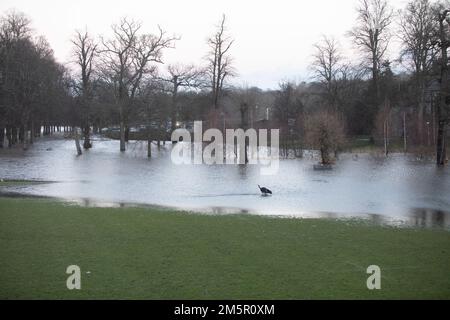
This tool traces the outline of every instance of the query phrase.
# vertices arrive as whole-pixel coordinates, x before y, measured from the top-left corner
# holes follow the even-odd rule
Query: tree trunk
[[[23,141],[22,139],[23,146],[23,150],[27,150],[28,148],[28,136],[27,138],[28,132],[28,127],[26,121],[23,127]]]
[[[84,135],[84,139],[83,148],[86,149],[90,149],[92,146],[90,139],[90,128],[87,124],[84,129],[83,131]]]
[[[322,148],[324,147],[320,148],[322,164],[324,164],[325,165],[330,163],[329,159],[329,155],[328,150],[327,148]]]
[[[15,126],[13,126],[11,130],[11,144],[14,145],[17,143],[17,127]]]
[[[407,113],[403,112],[403,134],[404,150],[405,154],[407,151],[407,143],[406,122],[406,114]]]
[[[35,137],[38,138],[41,136],[41,125],[39,122],[35,127]]]
[[[148,141],[147,150],[147,157],[150,158],[151,158],[152,154],[151,149],[151,142],[152,142],[151,138],[150,125],[147,125],[147,143]]]
[[[123,120],[121,120],[120,125],[120,151],[123,152],[125,151],[125,129]]]
[[[1,127],[0,128],[0,148],[3,148],[4,144],[5,134],[5,128]]]
[[[29,143],[32,144],[34,143],[35,128],[34,123],[32,120],[30,123],[30,132]]]
[[[82,150],[80,145],[79,136],[79,131],[77,127],[74,127],[74,131],[73,129],[74,134],[75,142],[77,153],[78,156],[82,155]]]
[[[423,131],[424,125],[423,127],[424,121],[423,122],[424,109],[424,105],[421,100],[421,102],[419,104],[417,123],[418,135],[418,143],[419,145],[423,145],[424,143],[424,138]]]
[[[12,146],[12,129],[11,127],[7,127],[6,130],[6,136],[8,143],[8,148],[11,148]]]
[[[19,128],[19,142],[22,143],[24,142],[25,130],[24,125],[21,125]]]
[[[177,101],[178,87],[177,78],[175,77],[174,81],[174,85],[172,94],[172,100],[171,125],[172,133],[176,128],[177,116],[178,112],[177,107]]]
[[[437,118],[438,128],[437,133],[436,156],[436,160],[438,166],[445,164],[446,155],[445,136],[445,122],[443,111],[446,105],[446,99],[448,87],[447,62],[448,64],[447,54],[448,42],[446,38],[446,34],[444,30],[444,23],[445,17],[440,17],[440,33],[441,55],[441,66],[440,97],[439,102],[437,108]]]
[[[441,119],[439,122],[438,120],[437,140],[437,148],[436,152],[437,164],[438,165],[440,166],[445,164],[446,155],[445,128],[445,122]]]
[[[219,112],[215,107],[209,111],[208,116],[208,122],[209,128],[216,128],[218,127],[219,119]],[[225,132],[222,133],[225,134]]]
[[[383,128],[384,134],[384,142],[385,156],[388,156],[388,148],[389,144],[388,131],[389,130],[388,125],[388,121],[387,118],[384,122]]]
[[[129,142],[129,136],[130,130],[129,126],[125,126],[125,131],[124,136],[125,142]]]
[[[379,92],[378,73],[378,64],[377,57],[375,52],[372,52],[372,82],[374,87],[375,93],[375,105],[377,106],[379,103]]]
[[[245,156],[245,163],[247,164],[249,161],[248,155],[249,149],[249,142],[247,138],[245,136],[244,140]]]

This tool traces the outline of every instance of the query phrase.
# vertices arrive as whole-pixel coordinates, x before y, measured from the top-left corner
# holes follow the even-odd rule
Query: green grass
[[[4,179],[0,179],[0,187],[16,186],[29,185],[33,184],[48,183],[44,181],[26,180],[14,180]]]
[[[362,222],[312,219],[287,219],[240,215],[215,216],[175,212],[146,208],[83,208],[50,200],[36,199],[0,198],[0,299],[48,298],[67,299],[93,298],[183,299],[323,299],[450,298],[450,232],[442,230],[403,229],[370,225]],[[66,285],[66,267],[74,264],[80,266],[82,272],[82,290],[67,290]],[[366,286],[366,268],[373,264],[379,265],[382,273],[382,290],[368,290]]]

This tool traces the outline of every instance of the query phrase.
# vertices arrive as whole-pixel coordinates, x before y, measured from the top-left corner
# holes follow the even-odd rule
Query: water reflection
[[[450,230],[450,212],[446,212],[441,210],[426,209],[420,208],[412,208],[408,216],[403,218],[395,218],[379,214],[369,214],[347,215],[330,212],[299,212],[295,214],[270,215],[274,217],[301,218],[315,218],[338,219],[348,219],[357,218],[374,225],[384,225],[402,227],[435,228],[446,229]],[[86,198],[80,199],[71,199],[67,202],[84,207],[119,208],[134,208],[139,207],[164,209],[178,211],[184,211],[207,214],[220,215],[239,214],[264,215],[264,213],[241,208],[219,207],[204,207],[187,210],[182,207],[165,207],[141,203],[113,202],[107,202]],[[23,193],[9,193],[0,191],[0,195],[11,197],[22,197]]]
[[[13,192],[30,195],[40,195],[70,199],[96,199],[92,205],[92,200],[83,200],[87,206],[95,205],[142,204],[174,207],[218,214],[239,213],[255,213],[264,215],[304,217],[311,216],[324,216],[332,218],[349,217],[363,217],[377,223],[398,222],[421,227],[448,227],[450,206],[450,168],[436,168],[434,163],[399,154],[387,158],[380,156],[342,154],[336,168],[330,171],[313,171],[312,152],[302,159],[281,160],[278,174],[271,176],[262,176],[258,165],[202,165],[176,166],[170,161],[171,143],[164,144],[159,152],[154,145],[150,162],[146,157],[146,142],[130,142],[126,153],[118,153],[118,141],[96,138],[94,148],[86,152],[80,157],[76,157],[73,141],[44,138],[35,143],[27,152],[6,149],[0,150],[0,179],[32,179],[58,182],[58,183],[0,188],[2,192]],[[268,187],[274,192],[272,197],[261,197],[257,184]]]
[[[433,227],[450,228],[450,213],[439,210],[416,208],[417,209],[412,209],[411,214],[411,218],[409,222],[410,225],[418,227]]]

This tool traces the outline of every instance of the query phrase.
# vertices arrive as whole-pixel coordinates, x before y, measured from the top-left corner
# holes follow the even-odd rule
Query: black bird
[[[272,193],[272,191],[265,187],[260,187],[260,185],[258,185],[259,188],[263,195],[273,194]]]

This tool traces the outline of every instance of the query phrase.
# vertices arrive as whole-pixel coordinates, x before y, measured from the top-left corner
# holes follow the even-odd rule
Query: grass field
[[[441,230],[402,229],[370,225],[359,221],[347,221],[308,219],[287,219],[240,215],[215,216],[185,213],[146,208],[84,208],[55,201],[39,199],[0,198],[0,299],[44,299],[114,299],[323,299],[450,298],[450,232]],[[81,290],[67,290],[65,269],[70,265],[79,265],[82,271]],[[366,268],[373,264],[380,266],[382,275],[381,290],[368,290],[366,286]]]

